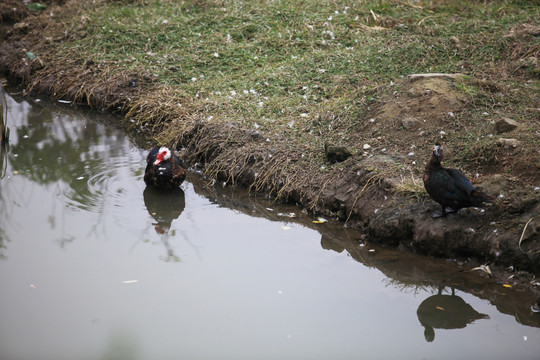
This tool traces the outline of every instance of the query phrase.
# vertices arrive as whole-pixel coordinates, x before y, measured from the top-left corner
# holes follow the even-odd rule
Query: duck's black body
[[[171,153],[169,149],[165,147],[154,147],[147,156],[147,163],[144,178],[146,185],[165,191],[177,189],[186,177],[186,172],[182,166],[182,162],[175,155]]]
[[[437,143],[434,148],[432,156],[425,169],[423,178],[425,189],[432,198],[442,206],[442,214],[435,213],[433,217],[443,216],[447,216],[447,208],[457,212],[460,208],[472,207],[480,207],[486,202],[491,202],[492,198],[481,191],[477,190],[462,172],[456,169],[451,169],[442,167],[441,163],[443,156],[443,147]]]

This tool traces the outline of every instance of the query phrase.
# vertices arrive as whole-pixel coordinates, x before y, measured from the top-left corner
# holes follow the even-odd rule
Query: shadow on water
[[[0,181],[5,177],[7,169],[8,162],[7,158],[9,151],[9,143],[3,141],[0,145]],[[8,241],[4,228],[0,227],[0,260],[5,258],[4,252],[6,245],[5,243]],[[4,204],[5,203],[2,192],[0,190],[0,203]],[[0,211],[6,211],[4,210],[0,210]],[[6,208],[3,206],[4,209]]]
[[[7,99],[5,95],[2,82],[0,80],[0,181],[6,176],[8,165],[9,143],[9,137],[5,135],[9,135],[8,118]],[[0,260],[5,259],[4,250],[6,245],[3,243],[7,242],[7,237],[4,230],[0,226]],[[3,35],[2,31],[0,26],[0,39],[2,39]],[[0,200],[3,204],[2,194],[0,191]]]
[[[0,143],[0,179],[4,178],[6,174],[7,168],[7,158],[9,151],[9,144],[8,142],[2,143]]]

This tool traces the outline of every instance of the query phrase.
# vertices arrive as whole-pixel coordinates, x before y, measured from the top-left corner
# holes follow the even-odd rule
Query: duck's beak
[[[437,145],[434,146],[434,150],[433,151],[436,156],[441,157],[442,157],[443,150],[442,146],[437,144]]]

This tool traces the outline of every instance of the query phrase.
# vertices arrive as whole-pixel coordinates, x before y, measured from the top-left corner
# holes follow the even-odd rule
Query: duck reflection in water
[[[173,191],[165,192],[161,192],[151,187],[147,186],[143,193],[144,203],[149,214],[153,217],[156,222],[152,224],[158,234],[166,234],[170,228],[173,220],[177,219],[182,213],[185,207],[185,195],[183,190],[179,188]]]
[[[427,342],[432,342],[435,337],[435,328],[442,329],[457,329],[464,328],[468,325],[479,319],[489,319],[488,315],[479,313],[475,310],[459,296],[455,295],[455,290],[451,288],[451,295],[446,295],[442,294],[444,287],[440,286],[437,294],[429,297],[420,304],[417,311],[417,315],[420,322],[424,329],[424,335]]]
[[[168,233],[172,223],[176,219],[181,215],[185,207],[185,198],[184,191],[179,188],[173,191],[165,192],[159,191],[152,187],[147,186],[143,193],[144,202],[148,212],[155,221],[152,224],[157,234],[161,235],[161,240],[167,251],[166,261],[179,261],[168,241]]]

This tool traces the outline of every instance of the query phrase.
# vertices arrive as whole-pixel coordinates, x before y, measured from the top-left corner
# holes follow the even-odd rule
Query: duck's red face
[[[161,147],[159,150],[155,160],[154,165],[158,165],[159,164],[163,161],[167,160],[171,158],[171,154],[170,150],[166,147]]]

